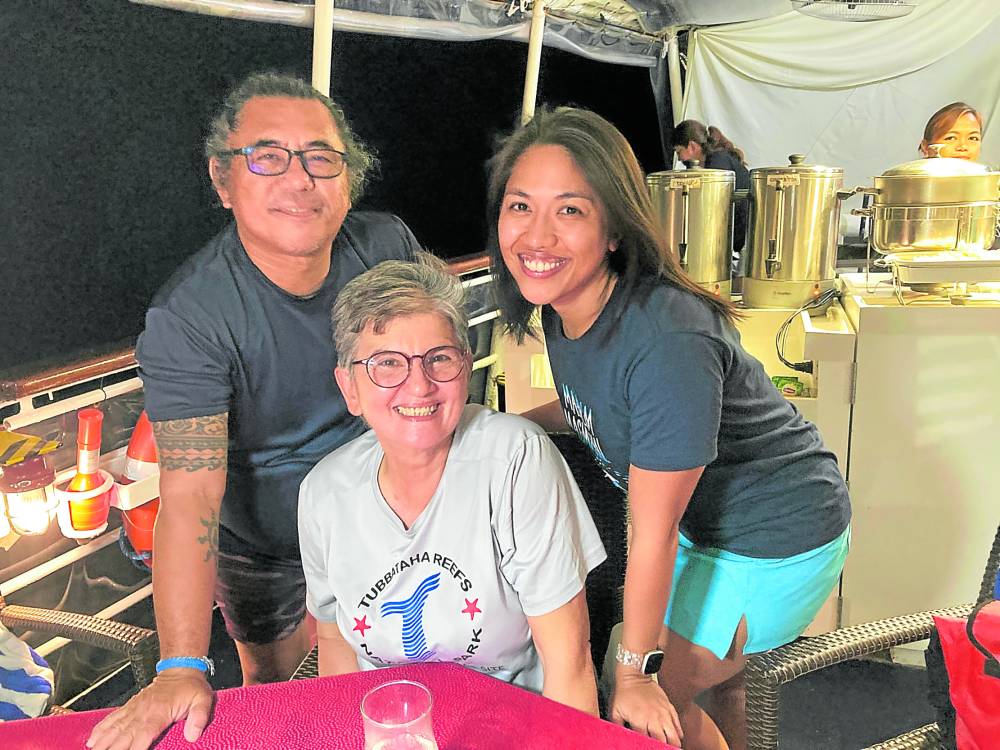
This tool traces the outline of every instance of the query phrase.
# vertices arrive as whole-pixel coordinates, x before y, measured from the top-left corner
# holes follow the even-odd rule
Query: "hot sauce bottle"
[[[104,414],[97,408],[86,408],[78,411],[77,471],[66,487],[67,493],[89,493],[101,487],[105,480],[99,469],[101,442],[101,431]],[[79,500],[70,499],[69,506],[71,523],[76,530],[86,530],[95,529],[105,524],[107,520],[109,498],[106,492]]]

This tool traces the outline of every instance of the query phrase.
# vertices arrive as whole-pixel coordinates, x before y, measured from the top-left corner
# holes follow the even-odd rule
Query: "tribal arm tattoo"
[[[211,509],[209,518],[204,518],[200,519],[201,524],[205,527],[205,534],[197,538],[198,543],[206,545],[204,561],[207,562],[218,557],[219,537],[219,519],[217,513]]]
[[[225,469],[227,465],[228,435],[228,412],[210,416],[154,422],[152,424],[161,470],[180,470],[192,472],[202,469],[214,470]]]
[[[207,490],[209,499],[218,491],[215,502],[208,502],[200,508],[198,521],[204,532],[196,537],[198,543],[204,547],[204,562],[218,558],[219,524],[218,504],[224,488],[225,474],[218,474],[219,470],[226,471],[228,455],[228,412],[211,416],[155,422],[152,423],[161,472],[179,472],[173,476],[179,481],[183,491],[193,491],[197,497]],[[178,483],[172,480],[171,485],[177,489]]]

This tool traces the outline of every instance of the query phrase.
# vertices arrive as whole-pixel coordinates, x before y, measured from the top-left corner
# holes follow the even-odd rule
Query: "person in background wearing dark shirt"
[[[677,157],[688,169],[696,164],[705,168],[733,171],[735,175],[735,191],[748,191],[750,187],[750,176],[743,151],[737,147],[715,126],[707,126],[696,120],[686,120],[676,124],[671,137],[671,144]],[[749,208],[746,200],[739,200],[735,204],[733,235],[733,276],[744,276],[747,268],[747,260],[743,252],[746,242]]]
[[[373,160],[351,131],[339,106],[298,79],[264,72],[250,76],[229,95],[210,127],[205,149],[212,182],[223,205],[233,212],[234,221],[182,266],[153,299],[136,352],[159,455],[161,505],[155,527],[153,593],[161,657],[153,683],[97,725],[86,743],[89,748],[145,750],[170,723],[183,720],[186,740],[196,741],[208,723],[214,696],[206,674],[213,669],[208,656],[213,600],[218,602],[238,651],[245,685],[287,679],[307,652],[311,641],[305,626],[305,587],[296,524],[299,482],[321,458],[366,430],[348,410],[332,375],[337,357],[328,314],[339,291],[349,281],[384,259],[412,259],[419,246],[410,231],[394,216],[351,211]]]

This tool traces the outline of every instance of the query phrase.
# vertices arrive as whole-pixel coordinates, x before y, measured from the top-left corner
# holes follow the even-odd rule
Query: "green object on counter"
[[[804,392],[804,385],[797,377],[791,376],[772,376],[771,380],[781,393],[786,396],[802,396]]]

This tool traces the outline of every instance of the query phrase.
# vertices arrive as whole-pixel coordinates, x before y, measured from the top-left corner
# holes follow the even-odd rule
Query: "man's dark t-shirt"
[[[277,287],[249,260],[233,223],[181,266],[153,299],[136,352],[144,385],[147,413],[154,422],[229,413],[229,450],[227,484],[221,512],[221,525],[255,549],[275,557],[298,558],[297,517],[298,487],[304,476],[323,456],[366,430],[362,421],[349,413],[334,379],[336,352],[329,315],[337,294],[348,281],[385,259],[412,259],[420,245],[399,218],[385,214],[353,212],[347,216],[333,244],[330,272],[319,291],[306,299],[294,296]]]

